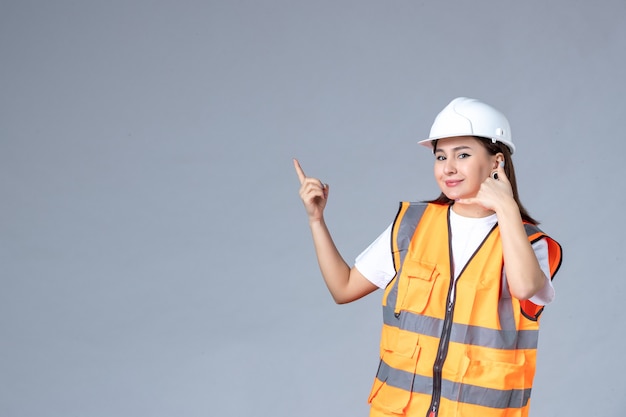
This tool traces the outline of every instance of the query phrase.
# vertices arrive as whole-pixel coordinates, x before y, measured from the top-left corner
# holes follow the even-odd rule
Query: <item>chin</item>
[[[442,191],[445,196],[453,200],[465,197],[467,197],[465,194],[467,193],[458,192],[461,190],[449,190],[445,191]]]

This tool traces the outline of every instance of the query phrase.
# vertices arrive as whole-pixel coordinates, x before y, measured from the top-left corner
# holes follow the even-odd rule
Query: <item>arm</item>
[[[520,300],[527,300],[539,292],[546,285],[546,277],[542,270],[524,229],[523,223],[518,206],[513,196],[511,185],[501,164],[497,164],[495,168],[498,174],[498,180],[491,177],[485,179],[475,197],[457,200],[456,203],[463,204],[477,204],[496,213],[501,236],[506,277],[511,295]]]
[[[496,209],[501,236],[505,270],[510,292],[515,297],[521,300],[527,300],[539,292],[546,284],[546,277],[540,266],[534,251],[527,237],[519,211],[518,207],[513,198],[502,200]]]
[[[551,278],[551,273],[549,257],[549,251],[547,238],[543,238],[535,241],[531,245],[539,262],[540,267],[544,274],[545,278],[545,284],[541,290],[528,300],[536,306],[546,306],[553,302],[555,298],[555,290]]]
[[[328,198],[329,186],[314,178],[306,177],[298,161],[294,159],[294,166],[301,184],[300,191],[300,196],[304,204],[308,217],[319,267],[325,282],[335,302],[339,304],[347,303],[360,298],[374,291],[378,288],[364,277],[357,269],[348,265],[341,256],[324,221],[323,212]]]

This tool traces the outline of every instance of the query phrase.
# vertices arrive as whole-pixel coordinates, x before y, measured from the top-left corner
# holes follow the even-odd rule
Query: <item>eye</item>
[[[462,153],[458,155],[459,160],[460,159],[462,159],[472,156],[466,153]]]
[[[446,159],[445,156],[441,155],[437,155],[436,158],[437,161],[442,161]]]

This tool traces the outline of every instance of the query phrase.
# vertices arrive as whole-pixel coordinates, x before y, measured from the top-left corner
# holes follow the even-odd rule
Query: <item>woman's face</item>
[[[497,168],[499,155],[490,155],[480,141],[471,136],[443,138],[437,141],[435,151],[434,176],[441,190],[449,199],[454,200],[461,198],[475,197],[483,181]]]

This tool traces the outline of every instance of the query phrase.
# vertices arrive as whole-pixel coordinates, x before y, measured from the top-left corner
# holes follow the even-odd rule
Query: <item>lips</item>
[[[454,187],[461,183],[463,181],[461,180],[446,180],[445,183],[447,187]]]

